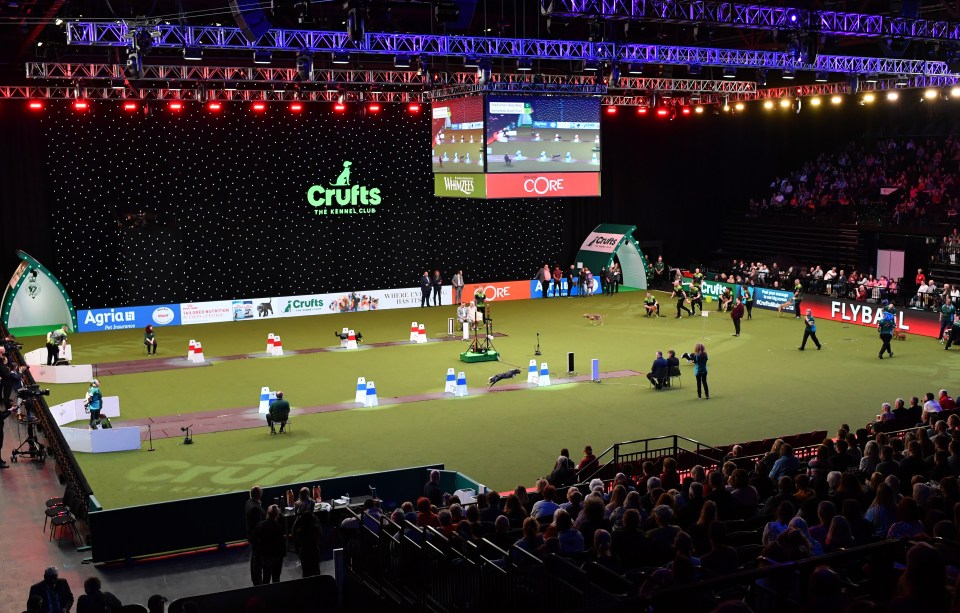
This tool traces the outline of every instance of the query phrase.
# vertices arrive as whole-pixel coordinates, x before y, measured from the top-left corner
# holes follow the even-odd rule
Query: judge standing
[[[709,390],[707,382],[707,366],[708,356],[703,344],[698,343],[695,347],[693,356],[694,370],[694,374],[696,379],[698,399],[702,398],[701,393],[705,394],[705,399],[709,399]]]
[[[458,270],[452,279],[451,283],[455,291],[454,302],[458,304],[462,302],[462,294],[464,286],[464,282],[462,270]]]
[[[420,279],[420,286],[422,294],[421,304],[421,308],[430,306],[431,282],[428,272],[424,271],[422,276]]]
[[[439,270],[435,270],[431,284],[433,289],[433,306],[440,306],[442,301],[441,298],[441,294],[443,282]]]
[[[730,310],[730,316],[733,322],[735,329],[734,337],[739,337],[741,330],[741,322],[745,310],[741,299],[737,298],[736,305]]]
[[[805,329],[802,343],[798,350],[803,351],[808,338],[811,338],[819,350],[821,349],[821,345],[816,335],[816,329],[815,320],[812,314],[812,309],[807,309],[804,319]]]

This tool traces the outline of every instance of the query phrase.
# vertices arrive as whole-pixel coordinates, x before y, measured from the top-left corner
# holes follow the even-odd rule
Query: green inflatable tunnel
[[[623,277],[623,286],[641,290],[648,289],[648,263],[632,234],[636,226],[612,224],[600,224],[586,238],[580,248],[576,260],[596,275],[604,268],[609,268],[613,263],[615,258],[619,261]]]

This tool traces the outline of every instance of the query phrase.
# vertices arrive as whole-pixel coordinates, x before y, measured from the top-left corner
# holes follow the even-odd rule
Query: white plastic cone
[[[358,347],[355,330],[348,330],[348,338],[346,348],[349,349],[357,349]]]
[[[379,405],[375,386],[375,383],[371,381],[366,384],[364,407],[375,407]]]
[[[279,336],[275,336],[274,340],[274,344],[273,355],[276,356],[283,356],[282,340]]]
[[[416,342],[422,344],[427,342],[427,338],[425,330],[425,324],[420,324],[418,328],[418,334]]]
[[[456,373],[454,368],[448,368],[447,371],[446,376],[444,393],[456,394],[457,388]]]
[[[269,387],[264,386],[261,389],[259,400],[258,413],[264,415],[268,413],[270,403],[277,399],[276,396],[276,392],[270,391]]]
[[[456,397],[460,397],[467,396],[469,392],[468,391],[466,380],[465,373],[461,371],[457,375],[455,395]]]
[[[347,344],[347,339],[346,337],[349,333],[349,329],[345,327],[342,330],[340,337],[340,344],[341,348],[346,348]]]
[[[548,366],[546,362],[543,362],[540,367],[540,371],[538,381],[538,386],[542,387],[551,385],[551,381]]]
[[[193,361],[196,363],[201,363],[205,360],[201,344],[198,340],[194,346]]]
[[[193,355],[196,342],[195,340],[190,340],[188,349],[187,358],[188,361],[193,361]]]
[[[532,359],[529,363],[528,369],[527,382],[529,384],[537,384],[539,377],[536,360]]]
[[[274,340],[275,336],[274,333],[269,333],[267,339],[267,343],[265,352],[269,355],[273,355],[274,345]]]
[[[412,342],[417,342],[419,331],[417,322],[411,322],[410,336],[409,340]]]
[[[366,382],[364,377],[358,377],[356,387],[355,402],[360,403],[364,403],[366,396]]]

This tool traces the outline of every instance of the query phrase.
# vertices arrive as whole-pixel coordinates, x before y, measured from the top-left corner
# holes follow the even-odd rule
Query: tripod
[[[40,462],[44,462],[46,458],[46,448],[38,440],[36,430],[36,425],[40,421],[36,419],[26,419],[19,423],[21,427],[26,426],[27,436],[16,449],[11,452],[11,462],[16,463],[19,456],[27,456]]]

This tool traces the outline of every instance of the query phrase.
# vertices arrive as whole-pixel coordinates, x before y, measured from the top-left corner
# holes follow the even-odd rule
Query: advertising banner
[[[859,302],[816,295],[805,295],[801,309],[810,308],[815,318],[871,327],[875,329],[883,315],[882,304]],[[939,317],[937,313],[897,307],[895,317],[897,327],[905,333],[937,338],[939,331]]]
[[[701,292],[705,298],[710,297],[714,300],[718,300],[724,289],[730,289],[733,297],[739,296],[740,285],[716,281],[708,281],[704,280],[701,284]],[[689,277],[683,277],[682,286],[685,290],[689,291],[693,280]]]
[[[786,313],[794,313],[793,300],[793,292],[776,289],[759,287],[754,287],[754,307],[772,310],[777,310],[785,303],[790,303],[781,310]]]
[[[180,305],[181,317],[182,325],[210,323],[226,321],[231,321],[233,318],[233,301],[226,300],[224,301],[215,301],[195,303],[184,303]]]
[[[548,173],[491,174],[486,176],[486,186],[487,198],[535,198],[589,196],[600,196],[600,172],[554,172]]]
[[[451,197],[484,199],[486,195],[486,175],[480,174],[467,174],[439,173],[434,175],[435,190],[434,195],[440,197]]]
[[[529,281],[530,291],[530,298],[542,298],[543,294],[540,281],[535,280]],[[602,287],[598,278],[594,277],[592,281],[592,287],[588,287],[586,290],[588,294],[597,294],[602,293]],[[560,291],[560,295],[564,296],[568,296],[568,285],[566,277],[561,280]],[[551,280],[547,288],[548,297],[554,297],[554,281]],[[574,287],[572,294],[574,297],[580,295],[579,291],[579,287]]]
[[[475,284],[465,284],[463,292],[463,299],[468,302],[472,300],[477,290],[482,288],[487,302],[526,299],[531,297],[530,291],[531,287],[529,281],[514,281],[512,282],[499,282]]]
[[[421,291],[419,287],[387,290],[376,290],[356,292],[343,292],[326,295],[327,299],[326,313],[338,313],[357,312],[403,308],[416,307],[420,305],[421,297]],[[451,289],[448,285],[443,287],[442,304],[450,304]]]
[[[111,309],[105,309],[83,310],[78,313],[78,324],[79,332],[89,332],[140,328],[144,328],[148,325],[159,326],[181,325],[180,305],[176,304],[167,305],[127,307]]]

